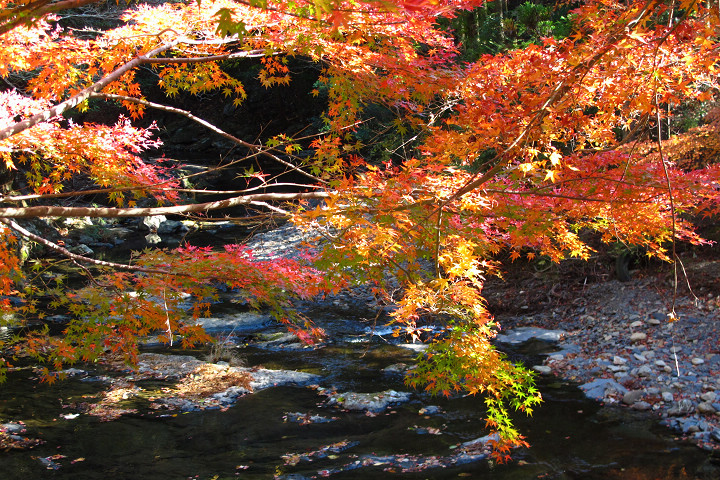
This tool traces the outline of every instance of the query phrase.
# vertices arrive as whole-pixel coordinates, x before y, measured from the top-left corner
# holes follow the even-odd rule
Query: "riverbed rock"
[[[716,410],[712,403],[708,402],[702,402],[698,404],[697,409],[698,413],[702,414],[706,414],[708,415],[713,414],[717,411]]]
[[[162,236],[163,235],[170,235],[188,233],[189,229],[183,222],[175,220],[167,220],[162,222],[161,222],[157,228],[157,233]]]
[[[398,392],[393,389],[374,393],[366,393],[348,392],[342,393],[325,391],[320,393],[328,395],[328,405],[337,405],[344,409],[366,411],[373,413],[380,413],[384,411],[392,404],[404,403],[410,400],[412,394],[408,392]]]
[[[642,332],[635,332],[631,334],[630,339],[631,342],[635,343],[643,341],[647,339],[647,334],[646,334]]]
[[[672,406],[668,411],[668,415],[673,416],[678,416],[687,414],[691,413],[695,411],[695,407],[694,403],[690,400],[686,399],[681,399]]]
[[[704,402],[708,402],[713,403],[716,399],[717,398],[717,394],[713,391],[709,391],[704,393],[700,395],[700,399],[704,401]]]
[[[580,388],[585,394],[589,398],[601,401],[605,399],[609,395],[615,393],[624,395],[628,392],[627,388],[612,379],[601,378],[580,386]]]
[[[218,335],[224,333],[246,333],[259,331],[266,328],[274,323],[273,318],[267,314],[252,312],[239,312],[241,313],[229,314],[217,317],[199,318],[196,323],[204,328],[206,332],[212,335]]]
[[[156,215],[154,216],[143,217],[139,223],[137,227],[141,230],[148,231],[152,233],[157,233],[160,226],[163,222],[167,221],[167,218],[163,215]]]
[[[641,390],[631,390],[624,394],[622,400],[624,404],[628,405],[632,405],[639,401],[644,395],[644,392]]]
[[[554,330],[550,330],[534,327],[521,327],[509,331],[504,334],[498,334],[495,338],[497,342],[515,345],[526,342],[532,339],[550,342],[557,342],[563,338],[567,333],[566,331],[558,329]]]

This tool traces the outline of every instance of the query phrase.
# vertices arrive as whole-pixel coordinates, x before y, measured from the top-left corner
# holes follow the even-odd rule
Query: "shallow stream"
[[[328,476],[340,479],[394,478],[571,479],[718,479],[718,459],[693,446],[680,443],[650,414],[599,405],[586,399],[577,387],[548,376],[538,380],[545,401],[530,419],[517,415],[516,421],[531,447],[513,452],[513,462],[499,466],[488,460],[470,461],[454,454],[458,445],[485,435],[482,400],[475,397],[435,398],[413,391],[412,399],[373,416],[328,405],[315,387],[273,387],[242,397],[225,412],[218,409],[166,415],[141,410],[107,423],[85,414],[65,419],[72,410],[62,406],[81,401],[107,387],[101,382],[90,382],[72,378],[54,385],[38,385],[30,368],[11,372],[8,381],[0,386],[0,423],[24,421],[27,436],[41,438],[45,442],[31,450],[0,452],[0,480],[59,479],[266,479],[275,477],[290,480]],[[251,346],[240,349],[246,363],[274,369],[298,369],[322,376],[321,386],[347,392],[408,391],[399,375],[382,370],[391,365],[412,362],[414,351],[366,330],[362,320],[325,312],[315,318],[338,341],[313,351]],[[419,414],[427,406],[440,406],[439,413]],[[304,415],[313,421],[298,422],[296,414]]]

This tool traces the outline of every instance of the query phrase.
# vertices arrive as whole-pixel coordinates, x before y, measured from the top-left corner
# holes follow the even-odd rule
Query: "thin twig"
[[[189,274],[181,272],[177,272],[161,269],[155,269],[118,263],[99,260],[72,253],[65,248],[57,244],[32,233],[15,222],[5,218],[0,218],[0,223],[4,224],[24,237],[36,242],[67,257],[76,262],[87,263],[98,266],[116,268],[114,269],[129,271],[154,274],[188,276]]]

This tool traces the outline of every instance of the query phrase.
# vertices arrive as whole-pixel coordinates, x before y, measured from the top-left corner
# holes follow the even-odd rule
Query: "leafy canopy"
[[[63,29],[56,5],[79,7],[89,2],[0,2],[0,76],[15,87],[0,95],[0,153],[5,168],[23,173],[22,192],[6,192],[0,199],[3,309],[16,315],[42,315],[32,299],[40,292],[74,315],[62,338],[36,333],[14,343],[15,349],[48,361],[54,369],[78,359],[93,360],[111,351],[133,359],[139,336],[159,331],[188,345],[208,340],[192,319],[204,315],[218,285],[244,290],[251,305],[267,308],[310,342],[323,333],[291,309],[292,297],[308,297],[352,283],[375,282],[378,295],[398,304],[391,321],[408,335],[418,335],[427,321],[444,325],[407,381],[432,393],[483,393],[488,410],[488,424],[503,435],[498,453],[523,442],[507,416],[512,408],[528,412],[541,400],[529,372],[505,359],[490,342],[498,329],[481,296],[486,276],[501,274],[496,258],[503,251],[515,258],[545,255],[555,261],[570,257],[588,258],[592,251],[581,233],[594,230],[603,241],[643,245],[651,255],[674,261],[667,245],[676,240],[700,243],[690,219],[718,213],[718,166],[685,162],[700,134],[669,127],[676,111],[688,105],[711,105],[717,93],[718,8],[695,1],[581,1],[571,5],[569,34],[560,40],[545,35],[528,17],[540,10],[526,4],[521,18],[541,41],[462,63],[453,36],[439,26],[460,12],[484,6],[480,0],[339,1],[213,1],[131,5],[119,12],[115,28],[79,30]],[[299,226],[327,232],[325,246],[311,261],[257,260],[242,246],[227,246],[221,253],[187,246],[174,251],[146,250],[132,266],[96,275],[83,290],[68,292],[58,276],[54,285],[38,285],[41,275],[23,275],[14,241],[21,236],[38,241],[17,219],[39,216],[142,216],[160,213],[197,213],[236,205],[284,210]],[[218,91],[237,106],[246,98],[245,86],[222,66],[228,60],[260,58],[259,80],[268,88],[293,81],[287,58],[309,59],[321,72],[314,96],[327,99],[323,130],[307,140],[280,136],[264,144],[243,140],[180,108],[147,100],[138,72],[147,69],[168,98]],[[308,193],[275,193],[284,186],[256,172],[266,191],[226,192],[221,200],[193,206],[180,194],[178,180],[143,160],[140,152],[157,144],[153,132],[132,123],[149,115],[148,109],[160,109],[189,118],[270,160],[306,177]],[[368,111],[380,104],[393,114],[385,130],[402,138],[402,146],[383,164],[363,156],[364,146],[356,137]],[[128,113],[114,125],[74,124],[62,116],[71,109],[86,110],[89,101],[119,102]],[[94,190],[106,192],[115,206],[85,208],[58,205],[58,199],[81,192],[65,192],[69,180],[80,175],[92,180]],[[279,206],[278,201],[324,198],[317,207]],[[81,257],[47,241],[46,246],[95,268],[100,262]],[[389,273],[403,285],[400,295],[385,288]],[[137,208],[136,199],[151,197],[157,206]],[[703,131],[715,135],[718,124],[709,116]],[[20,307],[10,305],[10,295],[26,298]],[[299,149],[313,150],[310,157],[293,156]],[[190,313],[179,307],[190,298]]]

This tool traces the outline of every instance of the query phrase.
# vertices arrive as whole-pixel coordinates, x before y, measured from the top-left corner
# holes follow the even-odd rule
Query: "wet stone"
[[[644,401],[635,402],[632,406],[633,409],[640,411],[645,411],[650,410],[653,406],[649,403]]]

